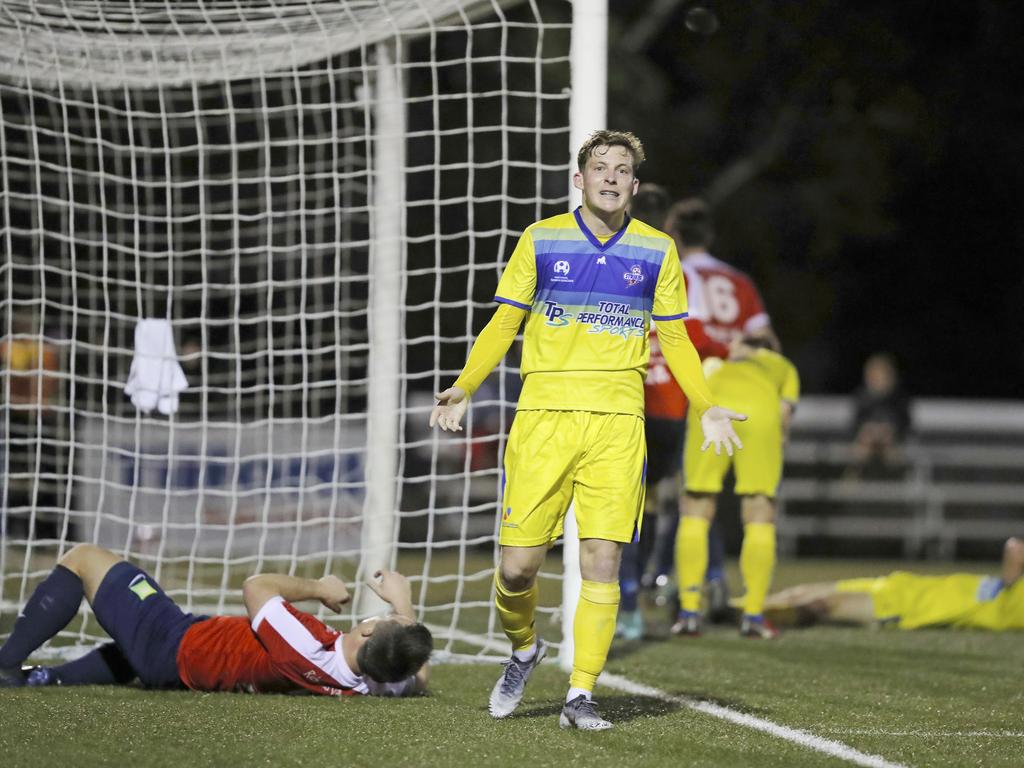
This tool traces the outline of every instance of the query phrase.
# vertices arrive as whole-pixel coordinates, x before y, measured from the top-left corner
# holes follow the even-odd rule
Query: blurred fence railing
[[[846,471],[851,465],[851,399],[840,397],[809,397],[800,403],[787,449],[784,479],[779,493],[778,530],[780,549],[791,553],[801,548],[803,539],[872,540],[886,539],[901,542],[905,556],[952,557],[959,542],[990,542],[995,546],[1008,536],[1024,534],[1024,401],[920,400],[913,403],[913,433],[893,464],[852,479]]]

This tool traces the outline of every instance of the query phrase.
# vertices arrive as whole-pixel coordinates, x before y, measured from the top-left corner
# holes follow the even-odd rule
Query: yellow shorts
[[[713,446],[702,452],[703,432],[698,418],[688,419],[684,458],[685,487],[688,492],[716,494],[722,491],[724,477],[732,465],[735,473],[735,493],[739,495],[763,495],[774,498],[781,478],[783,457],[783,449],[781,427],[777,419],[773,420],[764,416],[752,416],[749,421],[732,423],[744,447],[730,457],[723,448],[720,455],[716,455]]]
[[[553,542],[562,535],[564,517],[572,500],[580,537],[629,542],[639,535],[644,499],[646,459],[643,419],[633,415],[575,411],[523,410],[516,413],[505,452],[500,532],[500,543],[504,546],[535,546]]]

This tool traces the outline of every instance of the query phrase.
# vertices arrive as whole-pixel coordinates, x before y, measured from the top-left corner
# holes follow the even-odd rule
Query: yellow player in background
[[[733,466],[736,480],[735,491],[741,498],[741,513],[745,530],[739,564],[746,592],[742,600],[743,616],[740,633],[750,637],[773,638],[778,632],[762,616],[762,604],[770,586],[775,560],[775,497],[782,471],[783,448],[791,416],[799,396],[799,379],[796,369],[785,357],[768,349],[766,338],[740,336],[731,341],[729,359],[710,358],[703,364],[714,402],[733,408],[741,403],[750,420],[735,425],[745,449],[734,456],[699,451],[702,438],[697,428],[688,424],[684,456],[685,486],[681,521],[676,540],[676,558],[681,608],[671,633],[679,635],[699,635],[700,629],[701,594],[708,557],[708,530],[716,511],[716,495],[721,492],[726,472]]]

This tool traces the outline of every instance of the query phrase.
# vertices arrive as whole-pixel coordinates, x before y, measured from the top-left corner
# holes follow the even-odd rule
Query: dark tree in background
[[[800,3],[719,1],[710,5],[721,24],[710,36],[688,31],[684,19],[694,3],[656,1],[612,4],[609,126],[633,128],[644,140],[651,159],[641,178],[662,183],[678,195],[703,194],[714,204],[719,235],[715,253],[755,276],[789,355],[798,363],[809,392],[847,392],[859,382],[862,360],[875,350],[890,350],[900,362],[909,391],[926,396],[1020,397],[1024,391],[1024,346],[1019,340],[1024,292],[1024,227],[1019,210],[1024,178],[1024,106],[1014,82],[1024,66],[1018,33],[1022,12],[1016,4],[999,2],[951,3],[815,0]]]

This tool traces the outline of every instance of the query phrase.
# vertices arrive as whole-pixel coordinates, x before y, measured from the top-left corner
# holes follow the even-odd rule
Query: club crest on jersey
[[[554,283],[573,283],[574,279],[569,276],[571,268],[569,261],[562,259],[554,262],[551,266],[551,272],[550,281]]]
[[[628,287],[632,287],[641,283],[644,281],[644,275],[642,269],[639,265],[633,265],[630,269],[630,271],[623,274],[623,277]]]

